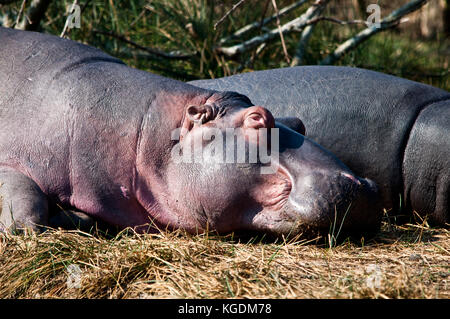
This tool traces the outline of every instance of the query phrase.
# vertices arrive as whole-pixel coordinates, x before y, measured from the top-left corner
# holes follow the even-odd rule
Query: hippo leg
[[[96,222],[93,218],[86,214],[81,212],[61,209],[50,216],[49,220],[49,226],[53,228],[58,228],[58,227],[69,230],[78,229],[85,231],[89,231],[95,227]]]
[[[0,198],[1,202],[0,223],[0,231],[14,231],[22,229],[27,229],[38,232],[42,231],[44,226],[48,224],[48,201],[46,196],[39,187],[33,180],[16,170],[3,166],[0,170]]]
[[[103,222],[102,222],[83,212],[77,211],[70,209],[69,210],[63,209],[59,209],[50,214],[49,221],[49,226],[52,228],[61,228],[67,230],[80,230],[89,233],[93,231],[99,231],[103,233],[112,234],[112,235],[116,234],[119,230],[118,228]]]

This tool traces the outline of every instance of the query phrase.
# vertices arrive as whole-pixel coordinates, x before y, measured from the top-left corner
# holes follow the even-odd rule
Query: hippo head
[[[278,122],[266,108],[259,106],[207,101],[204,105],[190,105],[186,107],[182,127],[174,132],[172,137],[175,142],[167,172],[166,181],[170,196],[170,209],[184,220],[181,224],[190,232],[212,230],[222,233],[237,231],[257,231],[279,236],[315,230],[330,230],[333,226],[350,230],[376,230],[380,221],[380,211],[376,186],[372,181],[355,176],[340,160],[319,145],[298,132]]]

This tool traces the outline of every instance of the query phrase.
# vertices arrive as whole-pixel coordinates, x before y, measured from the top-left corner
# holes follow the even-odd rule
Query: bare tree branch
[[[313,25],[321,21],[327,21],[342,25],[365,24],[364,25],[368,26],[372,25],[370,23],[364,20],[354,20],[346,21],[340,20],[336,18],[323,16],[319,16],[311,19],[305,24],[309,25]]]
[[[26,2],[28,0],[23,0],[18,14],[16,18],[15,22],[13,26],[17,25],[19,22],[22,16],[23,12],[25,8]]]
[[[233,6],[221,19],[214,24],[214,30],[216,30],[217,26],[221,23],[235,10],[246,0],[240,0],[239,2],[234,5]]]
[[[281,25],[279,17],[279,12],[277,7],[276,0],[272,0],[272,4],[276,13],[276,18],[278,30],[280,37],[282,45],[284,55],[287,62],[288,63],[290,63],[290,59],[289,55],[287,51],[286,45],[285,43],[283,34],[281,30]]]
[[[258,27],[258,32],[260,32],[264,25],[265,16],[267,12],[269,6],[270,0],[266,0],[265,3],[264,7],[260,20]]]
[[[291,66],[295,66],[302,65],[305,53],[306,48],[315,26],[314,24],[305,27],[302,32],[300,38],[296,53],[293,59],[292,58]],[[326,7],[321,7],[321,9],[316,12],[316,16],[318,16],[324,11],[322,10]]]
[[[91,32],[108,36],[115,38],[132,46],[136,48],[147,52],[155,56],[167,59],[174,59],[183,60],[191,58],[196,54],[194,53],[190,54],[186,54],[177,52],[168,52],[162,51],[158,49],[147,47],[140,45],[132,41],[121,35],[115,34],[115,33],[97,30],[94,30]]]
[[[149,7],[145,6],[144,7],[141,11],[139,15],[130,23],[130,28],[134,26],[147,12]]]
[[[232,35],[222,39],[219,42],[220,45],[222,45],[229,41],[240,37],[244,34],[256,29],[260,28],[265,25],[273,21],[277,18],[276,14],[270,17],[266,18],[261,21],[258,21],[248,25],[238,30],[233,34]],[[305,3],[309,1],[307,0],[302,0],[296,2],[291,5],[279,10],[278,17],[281,17],[280,18],[285,15],[304,4]]]
[[[246,61],[240,64],[236,71],[240,72],[243,70],[248,67],[253,68],[254,62],[255,60],[264,49],[266,45],[266,43],[262,43],[256,50],[252,51],[252,52],[250,56]],[[260,19],[259,26],[256,32],[260,33],[263,27],[264,20],[271,0],[266,0],[265,3],[263,11]],[[224,56],[221,57],[224,58]]]
[[[51,1],[52,0],[33,0],[25,15],[22,20],[19,24],[15,26],[15,29],[35,31],[39,28],[41,19],[43,18],[48,7]]]
[[[233,57],[243,52],[247,51],[256,47],[262,43],[272,40],[278,36],[279,36],[279,32],[278,28],[270,31],[260,36],[257,36],[240,44],[229,47],[220,47],[216,48],[217,52],[225,55],[231,57]],[[323,7],[327,5],[330,0],[317,0],[315,4],[310,7],[306,12],[299,17],[281,26],[281,31],[284,35],[297,29],[305,27],[310,19],[316,15],[319,10]]]
[[[68,29],[69,25],[69,19],[71,19],[71,15],[69,14],[65,22],[65,24],[63,29],[60,35],[60,37],[64,37]],[[69,12],[73,11],[75,6],[78,5],[78,0],[74,0],[72,4],[71,8]]]
[[[71,18],[72,18],[70,14],[69,14],[66,20],[63,30],[60,35],[60,37],[65,37],[66,33],[69,32],[70,32],[71,28],[69,28],[69,22]],[[82,7],[80,9],[80,13],[79,11],[80,17],[84,11],[91,1],[92,0],[86,0],[86,1]],[[73,2],[69,12],[70,13],[74,10],[74,6],[77,5],[78,5],[78,0],[74,0],[74,2]]]
[[[306,52],[307,45],[314,29],[314,25],[310,25],[306,27],[305,27],[302,32],[300,38],[298,46],[296,52],[295,56],[294,56],[290,65],[291,67],[296,66],[302,65],[304,62],[305,50]]]
[[[358,45],[377,33],[390,28],[396,27],[399,23],[403,22],[402,17],[421,8],[429,0],[414,0],[394,11],[390,15],[384,19],[380,20],[380,26],[373,25],[361,31],[356,35],[343,43],[332,53],[325,58],[319,63],[322,65],[327,65],[332,64]]]
[[[151,64],[149,65],[150,69],[155,71],[162,72],[172,77],[186,80],[186,81],[198,79],[198,76],[196,76],[179,68],[170,67],[171,65],[169,60],[165,61],[158,58],[155,59],[155,55],[140,51],[136,50],[133,48],[126,46],[122,46],[114,54],[115,57],[122,59],[127,59],[148,60]]]

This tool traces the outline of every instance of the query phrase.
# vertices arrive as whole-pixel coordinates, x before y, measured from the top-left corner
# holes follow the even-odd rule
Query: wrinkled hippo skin
[[[234,231],[255,231],[277,235],[296,234],[311,229],[325,230],[342,225],[343,229],[365,231],[377,229],[380,223],[377,187],[372,181],[355,176],[338,158],[315,142],[275,120],[270,112],[262,106],[253,105],[247,97],[234,92],[208,90],[128,67],[120,61],[96,49],[73,41],[39,33],[0,28],[0,194],[2,201],[0,224],[3,230],[29,228],[36,231],[45,230],[47,226],[70,227],[66,217],[73,209],[79,213],[71,215],[76,224],[87,224],[93,219],[120,228],[131,227],[140,232],[180,229],[193,233],[213,230],[222,233]],[[267,163],[260,160],[250,163],[226,163],[209,156],[198,162],[176,162],[174,154],[186,153],[199,140],[206,150],[213,150],[212,142],[202,140],[203,134],[216,130],[224,132],[229,128],[238,128],[248,149],[265,141],[262,136],[248,137],[250,133],[260,133],[266,129],[278,128],[280,144],[279,158],[274,161],[278,169],[271,174],[260,174]],[[224,142],[223,148],[235,152],[234,143]],[[173,138],[173,132],[182,128],[178,138]]]
[[[306,128],[306,135],[325,147],[335,154],[358,175],[365,176],[375,181],[378,185],[385,208],[409,216],[414,210],[422,216],[428,215],[428,222],[441,225],[450,222],[450,93],[441,89],[393,76],[363,69],[346,67],[310,66],[303,66],[247,73],[213,80],[199,80],[190,83],[204,88],[222,90],[233,90],[248,96],[253,103],[265,105],[276,118],[290,116],[301,118]]]

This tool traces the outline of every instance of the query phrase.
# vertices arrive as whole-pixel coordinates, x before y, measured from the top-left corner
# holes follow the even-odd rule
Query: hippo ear
[[[213,109],[211,105],[203,104],[205,105],[198,105],[200,106],[192,105],[188,106],[186,112],[186,116],[189,121],[195,126],[196,125],[200,125],[212,119],[213,115]]]
[[[211,105],[205,104],[203,105],[191,105],[187,107],[184,121],[182,125],[184,133],[181,134],[180,139],[181,140],[187,132],[191,130],[195,127],[203,124],[213,119],[214,117],[214,109]]]
[[[303,135],[306,135],[306,131],[305,127],[303,123],[299,118],[295,117],[285,117],[281,118],[276,118],[275,121],[282,124],[295,131]]]

